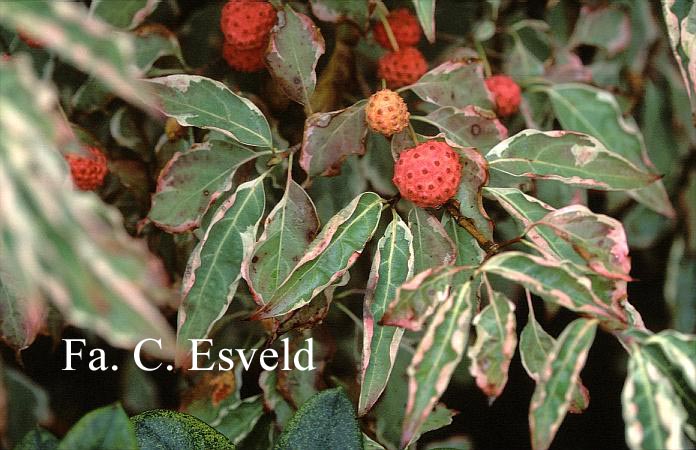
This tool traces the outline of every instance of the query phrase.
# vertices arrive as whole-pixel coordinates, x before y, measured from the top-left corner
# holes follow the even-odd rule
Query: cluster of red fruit
[[[387,21],[399,50],[392,47],[386,28],[382,23],[378,23],[373,30],[374,39],[384,48],[391,51],[382,56],[378,62],[378,76],[386,81],[389,87],[396,88],[415,83],[427,70],[427,63],[423,55],[416,47],[421,37],[421,28],[416,17],[406,7],[392,11],[388,16]]]
[[[261,70],[265,67],[264,62],[265,54],[268,43],[270,32],[276,22],[277,17],[276,12],[272,5],[266,1],[250,0],[230,0],[224,6],[222,10],[220,25],[225,38],[223,49],[223,57],[230,66],[236,70],[244,72],[255,72]]]
[[[72,153],[64,155],[69,165],[74,184],[79,189],[85,191],[94,190],[101,187],[108,172],[107,161],[106,157],[102,151],[95,147],[86,147],[91,156],[84,156]]]

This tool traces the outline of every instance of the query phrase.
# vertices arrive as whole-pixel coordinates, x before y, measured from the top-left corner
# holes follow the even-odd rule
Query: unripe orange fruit
[[[388,89],[384,89],[377,92],[370,97],[366,109],[366,118],[368,126],[375,131],[380,133],[386,136],[390,136],[404,130],[408,125],[410,116],[406,105],[400,94]]]

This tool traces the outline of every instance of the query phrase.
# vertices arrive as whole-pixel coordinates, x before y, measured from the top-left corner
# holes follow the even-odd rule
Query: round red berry
[[[225,42],[223,46],[223,57],[231,68],[243,72],[256,72],[265,68],[264,62],[266,46],[244,50],[237,48],[229,43]]]
[[[521,89],[513,79],[506,75],[496,75],[486,79],[486,85],[488,89],[493,95],[495,99],[496,108],[498,115],[502,117],[511,115],[517,112],[521,99]]]
[[[221,29],[227,42],[232,45],[241,50],[247,50],[264,46],[266,43],[271,30],[276,21],[276,12],[272,5],[265,1],[235,0],[231,0],[224,5],[221,16]]]
[[[79,189],[85,191],[94,190],[100,187],[103,183],[108,171],[106,157],[102,151],[95,147],[86,147],[91,156],[84,156],[76,154],[68,154],[64,156],[70,167],[71,173],[75,186]]]
[[[424,57],[420,51],[413,47],[403,47],[397,52],[391,52],[384,55],[378,60],[378,76],[386,80],[389,87],[396,88],[412,84],[416,82],[427,70],[427,63]]]
[[[399,47],[414,46],[419,42],[421,35],[421,28],[417,19],[407,8],[400,8],[393,11],[388,15],[387,20],[393,33],[395,39]],[[383,23],[379,22],[375,26],[373,30],[375,40],[384,48],[388,50],[393,50]]]
[[[395,166],[393,181],[403,197],[421,207],[438,207],[454,196],[457,192],[460,183],[462,167],[458,155],[450,146],[443,142],[429,141],[402,152]]]

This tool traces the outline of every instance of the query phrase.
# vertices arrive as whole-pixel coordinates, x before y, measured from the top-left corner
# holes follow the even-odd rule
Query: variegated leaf
[[[152,205],[147,217],[158,226],[171,233],[180,233],[198,227],[205,212],[220,196],[232,188],[232,180],[238,168],[244,164],[262,155],[232,142],[215,140],[195,145],[185,152],[177,152],[163,169],[158,178],[156,191],[152,198]]]
[[[509,365],[514,354],[517,343],[515,312],[515,306],[504,294],[489,290],[489,304],[472,320],[476,330],[476,342],[468,351],[468,355],[471,360],[470,372],[475,379],[477,385],[491,401],[495,400],[502,392],[507,382]]]
[[[382,200],[376,193],[366,192],[357,197],[330,220],[314,240],[294,269],[264,306],[255,313],[252,319],[262,319],[282,315],[306,305],[318,294],[341,277],[354,263],[375,231],[381,215]]]
[[[557,180],[575,186],[603,190],[626,190],[642,188],[657,180],[659,176],[646,172],[622,156],[609,150],[596,138],[582,133],[567,131],[553,131],[543,132],[536,130],[526,129],[500,143],[488,152],[489,168],[514,176]]]
[[[234,93],[223,83],[206,77],[191,75],[172,75],[164,77],[149,79],[160,101],[160,107],[163,113],[175,119],[181,126],[191,126],[218,131],[243,144],[269,148],[273,147],[270,127],[262,112],[249,100]]]
[[[499,188],[485,187],[482,194],[494,199],[522,226],[522,231],[527,231],[526,235],[547,258],[569,261],[581,265],[583,261],[567,242],[560,238],[550,229],[546,227],[532,227],[533,224],[539,221],[548,214],[554,212],[554,208],[536,198],[526,194],[515,188]]]
[[[617,220],[605,215],[594,213],[582,205],[571,205],[549,213],[537,224],[550,226],[557,235],[568,242],[587,263],[590,268],[602,276],[613,279],[628,281],[633,280],[629,275],[631,267],[628,245],[623,225]]]
[[[678,63],[689,97],[691,104],[692,113],[696,115],[696,32],[694,29],[694,23],[696,23],[696,5],[691,0],[662,0],[662,4],[665,21],[673,53]]]
[[[439,305],[449,297],[453,278],[459,273],[469,268],[465,267],[441,266],[436,268],[430,268],[417,274],[400,286],[397,290],[395,298],[390,302],[380,323],[384,325],[396,326],[415,331],[420,331],[425,321]]]
[[[189,356],[191,346],[190,339],[203,339],[207,337],[214,324],[222,317],[234,297],[241,274],[241,266],[244,260],[248,258],[252,250],[258,227],[264,212],[265,204],[264,175],[243,184],[217,208],[205,233],[190,257],[182,283],[183,301],[179,308],[177,342],[177,366],[186,366],[192,362]]]
[[[460,160],[463,168],[461,181],[455,198],[459,203],[459,209],[461,214],[466,218],[471,219],[481,233],[488,239],[492,239],[494,228],[494,224],[483,207],[482,188],[487,184],[489,179],[488,164],[486,160],[479,152],[472,148],[459,148]]]
[[[17,283],[17,291],[28,298],[45,295],[69,323],[95,332],[116,348],[131,348],[144,338],[162,338],[162,348],[158,351],[155,345],[146,349],[166,359],[173,356],[174,336],[166,320],[157,308],[158,299],[166,284],[166,277],[159,261],[149,253],[145,244],[130,237],[123,228],[123,218],[114,208],[108,207],[93,193],[78,192],[72,188],[68,168],[59,151],[80,152],[81,148],[69,126],[57,113],[58,100],[53,88],[36,78],[26,57],[17,54],[9,61],[0,61],[0,134],[4,137],[0,141],[0,221],[1,265]]]
[[[309,17],[304,14],[296,12],[287,4],[283,11],[278,12],[278,20],[271,33],[269,46],[266,56],[266,62],[272,75],[289,98],[304,105],[309,105],[315,88],[317,79],[315,70],[319,57],[325,52],[325,43],[320,31]]]
[[[135,66],[133,36],[119,32],[98,19],[89,15],[82,5],[72,2],[38,0],[36,1],[0,1],[0,21],[12,29],[21,29],[30,37],[42,43],[81,70],[98,78],[122,98],[146,110],[151,110],[152,98],[139,82],[140,70]]]
[[[646,449],[682,449],[687,447],[684,431],[687,415],[671,383],[647,356],[639,346],[632,346],[628,367],[628,374],[622,392],[622,402],[626,441],[631,450]]]
[[[255,246],[251,258],[242,265],[242,275],[247,282],[257,304],[262,305],[271,298],[277,289],[291,272],[319,231],[319,220],[313,203],[302,187],[292,180],[289,173],[284,195],[269,214],[265,222],[264,231]]]
[[[365,30],[369,24],[371,0],[350,1],[340,0],[310,0],[310,5],[313,13],[319,20],[334,23],[339,23],[345,20],[353,21],[360,29]]]
[[[477,289],[473,287],[476,283],[468,280],[453,289],[450,295],[437,309],[429,324],[424,336],[420,341],[407,371],[409,378],[408,400],[403,425],[402,444],[410,442],[427,418],[448,386],[453,373],[462,358],[465,349],[468,343],[469,327],[477,305]]]
[[[552,261],[539,257],[516,251],[508,251],[494,256],[488,260],[479,269],[484,272],[496,274],[522,285],[545,300],[567,308],[577,312],[589,314],[595,317],[613,321],[624,321],[623,317],[617,316],[618,312],[612,311],[610,303],[602,300],[593,291],[590,279],[572,270],[568,263]]]
[[[367,133],[367,128],[365,120],[365,101],[361,101],[345,109],[337,111],[316,113],[307,118],[305,125],[300,164],[309,176],[331,176],[340,172],[340,168],[345,158],[353,154],[361,155],[365,153],[365,141]]]
[[[161,0],[120,0],[117,2],[106,0],[94,0],[90,6],[90,13],[95,15],[115,27],[120,28],[130,29],[134,28],[144,21],[156,8]]]
[[[425,116],[412,115],[411,119],[430,124],[438,128],[446,137],[450,141],[461,147],[475,147],[481,151],[488,151],[499,142],[508,137],[507,130],[492,112],[484,110],[472,105],[468,105],[461,109],[449,106],[439,108]]]
[[[489,110],[493,110],[493,101],[485,87],[482,64],[478,61],[448,61],[424,74],[417,82],[408,87],[423,100],[441,106],[451,106],[457,108],[463,108],[469,105],[474,105]]]
[[[573,396],[574,388],[578,384],[580,372],[584,366],[590,348],[593,342],[598,322],[594,320],[576,319],[562,332],[547,358],[542,370],[539,374],[537,385],[530,404],[529,416],[532,447],[536,450],[544,450],[549,447],[569,408]]]
[[[585,84],[557,84],[551,89],[546,89],[557,117],[564,129],[585,133],[592,136],[604,145],[608,151],[618,155],[629,161],[642,172],[654,174],[656,170],[649,157],[641,131],[631,116],[625,116],[616,99],[611,93]],[[646,206],[668,217],[673,217],[675,213],[662,182],[655,177],[657,181],[647,186],[636,186],[627,193]],[[605,166],[604,171],[608,173],[613,169]]]
[[[456,258],[456,250],[453,243],[439,220],[421,208],[413,208],[409,214],[409,227],[413,236],[413,247],[415,258],[414,273],[419,273],[431,268],[453,264]]]
[[[47,313],[47,307],[40,295],[35,294],[28,296],[23,287],[8,270],[3,269],[2,265],[11,263],[4,258],[0,258],[0,339],[16,351],[21,351],[31,345],[45,324]]]
[[[379,242],[373,261],[363,308],[363,344],[361,374],[361,388],[358,407],[358,416],[367,413],[378,399],[386,385],[394,365],[403,329],[378,324],[391,300],[395,297],[397,288],[413,275],[414,262],[413,236],[407,226],[394,210],[392,220]]]
[[[557,341],[546,332],[536,320],[532,310],[530,310],[527,323],[520,334],[519,348],[522,364],[529,376],[536,382],[539,380],[540,374],[549,355],[552,351]],[[574,387],[570,403],[568,407],[570,413],[580,413],[586,409],[589,404],[589,392],[578,377],[578,382]]]

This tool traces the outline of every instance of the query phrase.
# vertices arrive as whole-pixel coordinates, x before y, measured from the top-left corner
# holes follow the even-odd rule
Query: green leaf
[[[520,284],[545,300],[580,313],[584,313],[610,320],[620,320],[616,313],[610,309],[609,304],[600,299],[592,290],[592,283],[589,278],[574,271],[568,263],[552,261],[539,257],[515,251],[509,251],[494,256],[486,261],[479,269],[483,272],[497,274],[509,280]]]
[[[426,37],[430,43],[434,43],[436,38],[435,29],[435,22],[434,18],[435,8],[435,0],[412,0],[415,9],[420,23]]]
[[[677,237],[672,243],[667,264],[666,279],[663,287],[665,299],[671,313],[671,321],[673,328],[683,332],[693,332],[696,328],[696,287],[696,257],[689,255],[685,238]]]
[[[483,194],[494,199],[510,214],[510,216],[522,225],[520,232],[527,231],[526,235],[547,258],[568,261],[582,265],[583,261],[567,242],[560,238],[549,227],[532,227],[533,224],[538,222],[555,209],[535,197],[530,196],[515,188],[498,188],[484,187]]]
[[[242,274],[247,282],[257,304],[262,305],[270,299],[298,262],[319,230],[319,220],[313,203],[301,186],[291,179],[289,174],[284,195],[269,214],[265,222],[263,233],[256,244],[251,257],[242,267]]]
[[[594,213],[582,205],[571,205],[549,213],[538,224],[544,226],[549,226],[558,236],[567,241],[586,262],[590,269],[607,278],[628,281],[633,280],[629,275],[631,267],[628,245],[623,227],[619,221],[608,216]]]
[[[120,0],[116,2],[105,0],[94,0],[90,6],[90,13],[97,16],[114,27],[128,29],[134,28],[144,21],[156,8],[161,0]]]
[[[412,276],[414,261],[413,236],[409,229],[397,213],[393,210],[393,218],[379,241],[370,272],[363,309],[363,338],[361,376],[361,387],[358,410],[360,416],[368,412],[379,398],[388,381],[395,362],[403,329],[387,326],[382,326],[378,324],[391,300],[395,297],[397,288]]]
[[[40,296],[28,296],[22,290],[22,286],[9,271],[5,270],[2,266],[7,263],[4,259],[0,259],[0,339],[16,351],[21,351],[31,345],[44,326],[47,312],[46,306]]]
[[[283,429],[288,421],[289,421],[293,413],[293,408],[283,396],[278,389],[277,385],[278,373],[275,371],[263,371],[259,377],[259,387],[263,390],[264,403],[268,409],[274,412],[276,423]]]
[[[301,167],[312,177],[319,175],[326,176],[333,176],[340,172],[343,161],[350,155],[354,154],[361,155],[365,153],[365,142],[367,131],[365,115],[365,101],[363,100],[345,109],[337,111],[322,113],[316,113],[307,118],[305,124],[300,163]]]
[[[336,176],[330,177],[317,177],[313,179],[308,191],[315,204],[321,223],[326,223],[347,204],[368,189],[366,181],[361,171],[360,162],[356,156],[349,156],[343,164],[341,168],[341,173]]]
[[[459,226],[451,216],[445,215],[443,218],[443,225],[452,241],[456,250],[456,259],[454,264],[458,266],[479,266],[485,254],[476,241],[465,229]],[[458,276],[457,279],[462,278]]]
[[[261,147],[272,148],[272,137],[269,125],[262,112],[249,100],[234,93],[221,82],[200,76],[188,75],[172,75],[165,77],[149,79],[161,103],[160,107],[164,115],[175,118],[181,126],[191,126],[218,131],[244,144]]]
[[[441,303],[449,298],[453,279],[458,274],[470,269],[466,267],[440,266],[436,268],[430,268],[417,274],[401,285],[397,290],[395,298],[390,302],[380,324],[402,327],[413,331],[420,331],[425,321]],[[414,240],[414,254],[417,255],[416,249]]]
[[[25,30],[31,38],[38,40],[79,69],[98,78],[124,99],[142,108],[150,110],[151,98],[138,81],[140,73],[134,63],[134,45],[132,37],[124,33],[118,32],[99,20],[89,15],[86,9],[74,3],[41,0],[28,2],[0,2],[0,22],[4,23],[8,28]],[[60,33],[60,38],[46,39],[56,33]]]
[[[538,383],[540,375],[549,356],[556,344],[556,340],[546,332],[536,320],[532,310],[530,309],[528,320],[520,335],[519,348],[522,364],[529,376]],[[574,413],[579,413],[585,410],[589,404],[589,393],[578,376],[578,383],[574,386],[571,400],[569,406],[569,412]]]
[[[81,144],[64,131],[70,129],[57,112],[57,97],[51,88],[34,77],[28,61],[20,55],[0,64],[0,108],[3,112],[0,118],[0,176],[3,187],[3,206],[0,210],[0,222],[5,224],[0,232],[2,268],[10,272],[20,291],[30,298],[43,292],[70,324],[94,331],[117,348],[131,348],[144,338],[161,337],[163,349],[157,351],[158,356],[168,358],[172,356],[174,337],[170,327],[156,306],[160,291],[165,289],[166,280],[160,262],[148,251],[144,242],[131,238],[123,228],[123,218],[117,210],[104,204],[94,193],[78,192],[70,188],[68,166],[60,155],[59,147],[66,152],[81,152]]]
[[[684,430],[687,414],[677,396],[671,383],[651,361],[640,347],[634,345],[631,349],[631,354],[628,365],[628,374],[622,392],[623,417],[625,424],[626,441],[630,449],[663,448],[688,448],[684,435]]]
[[[453,373],[461,360],[468,342],[469,327],[477,305],[477,292],[472,287],[472,282],[467,281],[455,288],[447,299],[439,305],[425,332],[419,343],[408,369],[409,381],[408,401],[404,419],[402,445],[411,442],[415,434],[427,420],[433,408],[448,386]]]
[[[376,194],[368,192],[357,197],[330,220],[314,240],[295,268],[263,308],[256,312],[252,319],[262,319],[282,315],[306,305],[317,295],[341,277],[353,264],[375,231],[381,215],[382,199]]]
[[[149,24],[139,28],[134,31],[135,37],[135,53],[136,65],[146,74],[158,60],[164,56],[175,56],[183,66],[185,64],[176,35],[165,27],[159,24]]]
[[[348,20],[354,23],[362,30],[366,30],[369,24],[369,18],[370,14],[368,1],[323,0],[310,0],[312,12],[319,20],[328,22],[337,23]]]
[[[616,7],[609,6],[595,9],[586,8],[582,8],[569,43],[571,46],[587,45],[602,48],[610,59],[627,48],[631,41],[631,24],[628,16],[625,11]]]
[[[558,180],[574,186],[602,190],[627,190],[645,187],[659,178],[658,176],[645,172],[624,157],[607,149],[602,143],[593,137],[582,133],[566,131],[555,131],[543,132],[529,129],[524,130],[500,143],[487,154],[490,169],[514,176]]]
[[[590,347],[594,339],[598,322],[594,320],[576,319],[562,332],[547,358],[543,368],[539,375],[537,385],[530,404],[529,416],[532,446],[536,450],[548,449],[567,412],[573,396],[574,388],[578,383],[580,372],[584,366]]]
[[[152,206],[148,216],[157,226],[171,233],[180,233],[198,227],[202,217],[214,201],[232,188],[232,180],[238,168],[244,164],[258,157],[260,154],[228,141],[210,141],[200,144],[194,144],[189,150],[175,154],[159,175],[156,191],[152,198]]]
[[[589,134],[603,144],[608,151],[624,158],[642,172],[654,173],[655,169],[649,158],[641,132],[633,118],[624,116],[615,97],[609,92],[586,85],[569,83],[570,84],[558,84],[546,91],[550,97],[556,115],[563,128]],[[647,188],[636,191],[628,191],[630,195],[640,202],[662,214],[672,218],[675,214],[662,182],[658,181]],[[610,173],[616,169],[607,165],[601,172]],[[638,189],[644,186],[635,186],[631,189]]]
[[[459,203],[459,211],[466,218],[471,219],[480,232],[488,239],[492,239],[494,227],[494,224],[483,207],[482,198],[482,188],[487,184],[489,179],[488,164],[486,160],[476,149],[470,148],[460,148],[460,161],[463,168],[461,181],[455,198]]]
[[[208,336],[211,329],[224,313],[233,299],[241,275],[240,271],[242,263],[250,254],[265,207],[264,175],[239,186],[234,195],[230,196],[218,207],[204,235],[190,256],[182,284],[182,292],[183,300],[179,310],[177,341],[177,365],[190,364],[192,360],[188,357],[190,346],[189,339],[202,339]]]
[[[315,88],[317,79],[315,70],[319,57],[325,52],[325,43],[320,31],[308,16],[294,11],[290,6],[286,5],[283,11],[278,12],[278,21],[271,33],[269,46],[266,56],[266,62],[273,77],[290,99],[307,106],[309,105]]]
[[[696,392],[696,336],[682,333],[672,330],[665,330],[655,335],[652,335],[644,341],[644,346],[655,346],[659,347],[673,368],[679,371],[682,375],[692,393]],[[696,403],[695,399],[692,403]]]
[[[319,392],[304,403],[287,424],[274,448],[278,450],[296,450],[319,449],[346,450],[363,450],[362,436],[354,415],[353,406],[344,391],[339,388]]]
[[[476,342],[468,351],[468,356],[471,360],[470,373],[475,379],[477,385],[491,401],[495,400],[502,392],[507,382],[509,365],[514,354],[517,343],[515,313],[515,306],[506,296],[501,293],[489,290],[489,304],[472,320],[476,330]]]
[[[468,104],[463,110],[449,106],[439,108],[424,116],[411,115],[411,119],[420,121],[435,126],[445,135],[446,139],[461,147],[475,147],[481,151],[488,151],[499,142],[507,137],[507,131],[493,113]]]
[[[474,105],[489,110],[493,110],[493,103],[485,86],[482,65],[478,62],[446,62],[426,73],[414,84],[408,87],[423,100],[441,106],[450,106],[461,109],[469,105]]]
[[[70,430],[61,441],[57,450],[139,450],[133,426],[120,404],[116,403],[92,411],[81,418]]]
[[[414,273],[419,273],[431,268],[454,263],[456,256],[456,250],[452,241],[447,234],[441,222],[435,217],[424,210],[416,207],[409,212],[409,227],[413,236],[413,249],[415,257]]]
[[[138,445],[143,449],[154,450],[167,450],[171,449],[184,450],[212,449],[221,450],[234,450],[235,446],[223,435],[205,423],[190,415],[168,410],[152,410],[130,418],[134,427]]]
[[[391,152],[390,141],[379,133],[369,132],[366,145],[367,151],[364,157],[360,159],[361,167],[361,171],[364,177],[370,184],[376,192],[386,198],[394,196],[398,191],[392,181],[394,170],[394,161]]]
[[[673,53],[678,63],[691,103],[692,113],[696,114],[696,75],[693,70],[694,60],[694,45],[696,45],[696,6],[692,1],[686,0],[663,0],[662,3],[665,21]]]
[[[255,396],[244,399],[226,407],[220,409],[216,418],[208,423],[210,425],[229,439],[233,444],[239,444],[253,429],[264,413],[263,402],[260,396]]]
[[[2,397],[2,406],[4,410],[1,414],[6,420],[3,424],[6,433],[6,438],[10,444],[17,442],[40,423],[48,423],[52,418],[48,396],[44,389],[22,373],[9,367],[3,367],[0,360],[0,397]]]
[[[544,75],[544,63],[533,54],[525,45],[522,39],[517,32],[512,32],[511,35],[514,42],[513,47],[505,59],[504,68],[504,73],[508,75],[520,84],[536,77],[540,77]]]
[[[53,434],[42,428],[36,427],[25,435],[22,439],[14,448],[14,450],[56,450],[58,447],[59,441]]]

